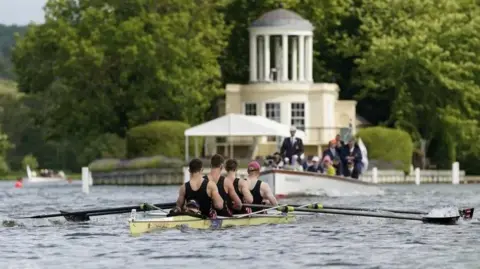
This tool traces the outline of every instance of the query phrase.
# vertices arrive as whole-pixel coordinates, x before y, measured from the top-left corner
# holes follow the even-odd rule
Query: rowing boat
[[[203,219],[191,216],[174,216],[172,217],[160,216],[149,213],[152,217],[137,219],[133,210],[129,221],[130,233],[133,235],[138,235],[159,230],[184,228],[199,229],[217,229],[241,226],[252,226],[270,224],[285,224],[295,222],[296,218],[294,214],[284,214],[286,213],[269,215],[265,214],[260,214],[244,216],[224,217],[218,217],[215,219]]]

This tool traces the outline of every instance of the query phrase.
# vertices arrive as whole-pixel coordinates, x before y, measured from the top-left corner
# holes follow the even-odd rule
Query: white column
[[[304,66],[305,68],[305,42],[304,44],[305,36],[300,35],[302,36],[298,36],[299,40],[299,76],[298,80],[300,81],[304,81],[305,79]]]
[[[264,69],[265,81],[270,81],[270,42],[270,37],[269,35],[265,35],[263,36],[264,40],[264,44],[263,42],[264,48]]]
[[[282,72],[281,67],[281,50],[280,37],[276,36],[274,39],[275,55],[275,64],[276,74],[275,81],[277,81],[281,80],[281,76]]]
[[[460,173],[459,162],[454,162],[452,165],[452,184],[459,184],[460,182]]]
[[[282,47],[283,51],[282,56],[282,80],[284,81],[288,81],[288,35],[282,35]]]
[[[265,81],[265,70],[264,66],[265,62],[263,46],[264,41],[263,38],[259,38],[258,43],[259,48],[258,51],[258,66],[259,76],[258,80],[261,81]]]
[[[297,75],[297,61],[298,45],[297,38],[299,37],[294,37],[292,40],[292,66],[291,70],[292,76],[292,81],[297,81],[298,76]]]
[[[307,49],[308,53],[307,66],[307,77],[306,79],[310,82],[314,81],[313,80],[313,41],[313,37],[312,36],[308,36],[307,39]]]
[[[250,81],[255,82],[257,81],[257,36],[252,34],[251,36],[250,34]]]

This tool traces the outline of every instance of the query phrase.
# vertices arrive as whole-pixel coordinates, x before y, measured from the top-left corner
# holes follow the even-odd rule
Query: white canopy
[[[249,136],[253,137],[262,136],[281,136],[286,137],[290,136],[290,126],[279,123],[262,116],[251,116],[240,114],[228,114],[223,116],[188,129],[185,132],[185,145],[186,161],[188,161],[189,152],[188,137],[197,137],[216,136],[214,137]],[[295,136],[302,139],[305,139],[305,131],[297,130]],[[230,154],[233,155],[233,148],[230,143]]]
[[[251,116],[240,114],[228,114],[226,115],[188,129],[185,132],[185,136],[219,136],[217,137],[226,136],[290,136],[290,126],[279,123],[262,116]],[[298,130],[296,132],[296,137],[303,139],[305,138],[305,132]]]

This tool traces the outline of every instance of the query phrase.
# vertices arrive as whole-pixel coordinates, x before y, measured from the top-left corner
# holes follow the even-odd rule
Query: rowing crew
[[[185,213],[197,213],[210,218],[214,218],[218,216],[230,217],[234,214],[243,214],[260,211],[262,208],[248,208],[243,206],[244,203],[249,204],[262,204],[264,201],[272,205],[277,206],[277,201],[268,184],[258,179],[260,172],[260,166],[258,162],[254,161],[250,162],[247,169],[248,175],[246,179],[240,179],[236,177],[236,173],[238,166],[236,159],[230,159],[226,161],[225,166],[227,173],[226,177],[221,175],[224,164],[224,158],[220,155],[216,154],[211,159],[211,170],[208,175],[202,176],[203,168],[203,162],[199,159],[192,159],[189,164],[190,180],[181,186],[176,204],[176,208],[171,211],[170,215],[175,215]]]

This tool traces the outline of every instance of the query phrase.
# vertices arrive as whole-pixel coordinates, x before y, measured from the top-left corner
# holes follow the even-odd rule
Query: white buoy
[[[416,167],[418,168],[415,168],[415,183],[416,185],[420,185],[420,168]]]
[[[93,186],[93,179],[91,171],[89,171],[89,186]]]
[[[89,187],[90,175],[88,167],[82,167],[82,191],[87,194],[89,193]]]
[[[452,184],[456,184],[455,185],[460,183],[460,175],[459,162],[454,162],[452,165]]]
[[[372,170],[372,179],[373,183],[377,184],[378,182],[378,171],[377,167],[374,167]]]

